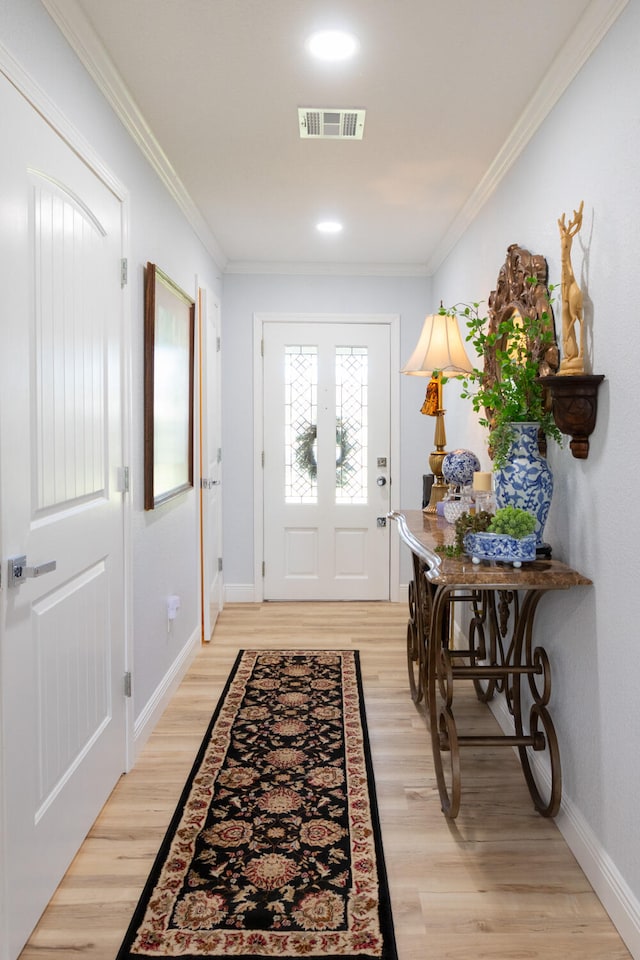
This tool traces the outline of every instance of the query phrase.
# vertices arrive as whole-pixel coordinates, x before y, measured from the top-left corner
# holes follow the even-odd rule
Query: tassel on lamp
[[[446,453],[446,436],[442,395],[442,376],[456,376],[471,373],[473,368],[469,360],[463,343],[456,316],[446,312],[441,304],[440,312],[426,317],[418,342],[411,356],[401,371],[405,375],[430,377],[421,413],[436,417],[434,444],[435,448],[429,456],[429,465],[434,477],[429,504],[425,508],[426,513],[435,513],[437,504],[446,494],[447,486],[442,473],[442,463]]]

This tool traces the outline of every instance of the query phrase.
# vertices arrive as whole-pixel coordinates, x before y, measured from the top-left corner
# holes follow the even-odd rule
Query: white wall
[[[425,315],[437,307],[432,301],[430,280],[425,277],[382,277],[227,275],[224,279],[222,326],[223,336],[223,425],[224,565],[226,586],[230,590],[252,586],[254,577],[253,534],[254,512],[253,465],[253,408],[252,375],[253,353],[253,314],[262,312],[366,314],[400,314],[401,338],[400,351],[403,362],[414,348]],[[428,471],[428,454],[432,448],[434,421],[419,414],[426,383],[420,378],[406,378],[396,373],[404,381],[400,404],[401,460],[399,473],[392,464],[392,477],[400,477],[401,503],[405,506],[421,506],[422,474]],[[403,556],[400,580],[406,583],[409,577],[408,557]]]
[[[573,255],[586,297],[593,371],[606,374],[589,460],[576,461],[567,449],[549,452],[557,486],[546,534],[557,555],[592,578],[594,586],[544,598],[537,625],[551,653],[554,677],[553,712],[560,740],[566,809],[559,822],[636,955],[640,957],[640,849],[636,813],[640,768],[636,758],[640,733],[640,701],[635,670],[640,607],[636,479],[640,466],[640,432],[637,425],[638,340],[636,262],[639,249],[640,62],[637,53],[640,30],[640,2],[632,1],[432,282],[425,278],[228,276],[225,280],[223,307],[223,431],[225,515],[225,576],[228,583],[250,583],[253,576],[253,494],[251,370],[253,313],[275,311],[400,313],[402,359],[412,350],[424,315],[438,303],[488,296],[509,244],[515,241],[548,258],[552,283],[560,280],[557,216],[585,200],[585,222]],[[214,291],[221,287],[216,267],[36,0],[4,0],[0,7],[0,38],[130,191],[130,312],[133,341],[133,565],[136,716],[141,714],[172,664],[197,629],[196,498],[192,492],[151,515],[142,510],[142,267],[148,259],[156,262],[187,290],[193,290],[196,275]],[[432,441],[432,422],[418,413],[425,383],[404,377],[401,387],[401,502],[406,507],[419,505],[421,478]],[[480,448],[482,437],[469,408],[447,387],[449,446]],[[166,632],[165,599],[169,592],[182,596],[182,607],[171,637]]]
[[[560,283],[560,250],[557,218],[585,201],[583,228],[573,245],[572,262],[584,292],[588,330],[589,372],[606,374],[600,389],[598,419],[587,461],[574,460],[569,450],[550,445],[549,459],[555,478],[555,491],[545,537],[553,546],[554,554],[591,578],[594,586],[544,598],[539,611],[538,631],[550,652],[554,685],[551,705],[560,743],[566,812],[559,822],[636,955],[640,957],[640,835],[638,829],[640,702],[636,669],[640,614],[637,483],[640,466],[638,371],[640,356],[637,299],[637,274],[640,251],[640,178],[637,171],[640,152],[640,2],[631,2],[433,280],[434,288],[447,302],[487,299],[509,244],[515,242],[547,257],[551,283]],[[469,405],[459,400],[447,420],[462,445],[477,449],[482,440]],[[603,889],[603,874],[609,873],[610,889]]]
[[[220,281],[216,267],[177,207],[67,45],[38,0],[5,0],[0,6],[0,41],[60,110],[130,193],[129,242],[129,312],[132,340],[132,497],[133,667],[134,709],[138,719],[182,650],[199,629],[197,503],[195,490],[150,513],[143,510],[143,269],[147,261],[153,261],[194,297],[196,280],[219,293]],[[169,635],[167,631],[166,596],[178,593],[183,603]],[[3,149],[10,148],[10,135],[3,137]]]

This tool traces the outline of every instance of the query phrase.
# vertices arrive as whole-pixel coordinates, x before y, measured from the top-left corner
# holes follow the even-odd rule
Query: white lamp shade
[[[429,377],[436,371],[451,375],[468,373],[472,372],[473,368],[468,358],[462,339],[456,316],[444,313],[426,316],[418,342],[411,356],[401,371],[403,374]]]

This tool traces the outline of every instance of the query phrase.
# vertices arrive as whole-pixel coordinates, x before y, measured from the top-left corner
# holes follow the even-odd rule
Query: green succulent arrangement
[[[521,539],[535,532],[536,524],[536,519],[534,515],[526,510],[510,506],[506,506],[497,510],[487,528],[487,532],[507,535],[515,539]]]
[[[455,544],[437,547],[437,551],[451,557],[457,557],[464,553],[464,539],[467,533],[475,533],[486,532],[507,535],[515,539],[521,539],[535,532],[536,518],[528,511],[511,506],[507,506],[497,510],[495,514],[483,511],[473,514],[465,512],[455,521]]]
[[[472,400],[474,411],[480,413],[479,423],[489,429],[489,449],[494,461],[494,470],[506,465],[513,436],[512,422],[537,422],[544,435],[562,443],[562,436],[554,421],[544,388],[539,381],[540,364],[555,339],[550,311],[543,311],[538,315],[523,317],[516,311],[502,319],[495,330],[491,332],[488,317],[481,312],[481,302],[441,308],[442,313],[454,315],[466,321],[468,332],[466,339],[474,348],[478,357],[484,360],[484,369],[474,367],[471,374],[462,378],[461,396]],[[538,282],[535,277],[527,277],[527,282],[534,285]]]

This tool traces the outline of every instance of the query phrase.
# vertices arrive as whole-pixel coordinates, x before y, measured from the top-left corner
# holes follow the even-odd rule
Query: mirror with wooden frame
[[[145,275],[144,378],[144,510],[151,510],[193,486],[194,342],[195,303],[187,294],[153,263],[147,263]]]

